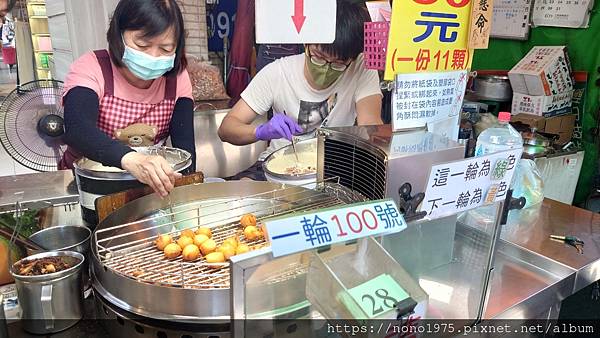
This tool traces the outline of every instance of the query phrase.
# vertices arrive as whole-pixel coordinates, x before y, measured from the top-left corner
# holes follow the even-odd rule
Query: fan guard
[[[52,80],[38,80],[23,84],[9,94],[5,99],[0,107],[0,142],[8,154],[17,162],[30,169],[43,172],[57,170],[58,164],[66,148],[62,136],[64,132],[63,108],[61,103],[63,87],[63,82]]]

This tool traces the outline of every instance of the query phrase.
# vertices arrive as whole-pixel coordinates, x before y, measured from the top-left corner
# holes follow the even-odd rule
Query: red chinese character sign
[[[469,24],[471,13],[471,0],[398,0],[393,3],[392,21],[390,31],[386,62],[385,80],[390,81],[394,79],[394,75],[399,73],[436,72],[469,69],[472,62],[473,51],[468,49],[469,31]]]

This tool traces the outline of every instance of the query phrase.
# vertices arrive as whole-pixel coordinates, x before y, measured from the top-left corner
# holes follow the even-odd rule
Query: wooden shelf
[[[35,53],[39,53],[42,54],[40,53],[47,54],[53,54],[53,51],[41,51],[37,50],[33,52]]]
[[[29,16],[30,19],[46,19],[47,21],[48,17],[46,16],[37,16],[33,15],[35,16]]]

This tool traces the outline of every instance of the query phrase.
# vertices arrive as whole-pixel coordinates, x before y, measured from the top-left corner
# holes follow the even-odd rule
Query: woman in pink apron
[[[119,167],[128,171],[141,182],[150,185],[160,196],[165,196],[173,189],[175,179],[181,175],[174,172],[164,158],[137,153],[130,147],[154,144],[161,144],[170,136],[173,146],[189,151],[193,157],[191,169],[195,168],[195,148],[194,141],[192,85],[186,69],[184,26],[181,12],[175,0],[121,0],[115,9],[107,35],[108,49],[87,53],[73,63],[66,79],[63,99],[65,123],[65,141],[69,146],[60,164],[61,169],[72,168],[74,161],[83,156],[109,166]]]

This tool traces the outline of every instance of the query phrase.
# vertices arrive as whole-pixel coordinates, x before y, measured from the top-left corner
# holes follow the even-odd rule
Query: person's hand
[[[174,187],[175,180],[181,177],[181,174],[174,172],[170,164],[161,156],[152,156],[139,153],[134,151],[126,154],[121,160],[122,168],[126,170],[141,182],[148,185],[158,194],[162,197],[166,197]]]
[[[286,115],[282,114],[276,114],[266,123],[261,125],[256,128],[255,135],[257,140],[268,141],[275,139],[285,138],[290,141],[292,140],[292,136],[303,132],[303,129],[294,121]]]

